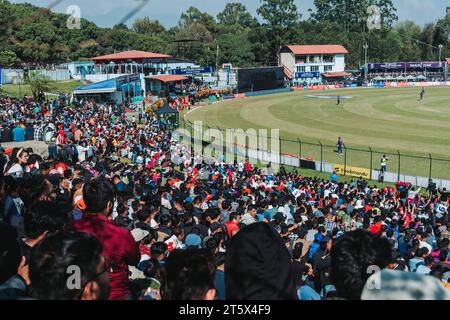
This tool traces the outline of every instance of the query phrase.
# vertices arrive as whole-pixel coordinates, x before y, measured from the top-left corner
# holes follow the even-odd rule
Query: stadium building
[[[210,67],[203,68],[191,61],[176,58],[170,55],[135,50],[131,50],[92,58],[86,62],[80,62],[68,64],[67,68],[71,69],[71,74],[73,78],[87,81],[97,85],[87,87],[77,91],[78,95],[88,92],[87,94],[95,94],[99,101],[104,99],[105,94],[111,99],[117,101],[125,101],[132,97],[141,102],[144,97],[136,94],[140,92],[146,96],[149,92],[158,94],[171,88],[176,84],[179,84],[186,80],[190,77],[196,79],[203,79],[204,76],[209,76],[214,72],[214,68]],[[123,79],[128,79],[131,75],[133,80],[129,86],[123,89],[120,85],[116,85],[112,79],[118,78]],[[140,82],[138,86],[135,82]],[[115,90],[117,86],[117,94]]]
[[[329,83],[339,81],[351,75],[345,71],[345,55],[349,53],[343,46],[339,45],[287,45],[280,50],[280,65],[286,68],[293,76],[293,85],[308,84],[321,84],[325,82]]]
[[[369,63],[361,68],[361,72],[365,77],[365,81],[369,83],[383,83],[396,82],[400,83],[421,82],[443,82],[448,80],[448,65],[447,61],[427,61],[425,62],[401,62],[379,63]]]

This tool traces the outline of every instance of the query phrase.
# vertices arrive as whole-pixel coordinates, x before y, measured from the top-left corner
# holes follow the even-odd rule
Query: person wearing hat
[[[67,139],[66,134],[64,130],[60,130],[59,133],[59,134],[56,139],[56,144],[59,145],[63,145],[67,144]]]
[[[259,222],[250,225],[243,229],[232,238],[227,252],[225,264],[225,291],[227,300],[297,300],[297,293],[294,269],[289,252],[280,236],[269,224]]]
[[[184,247],[185,249],[194,248],[201,248],[202,242],[202,241],[199,235],[197,234],[191,233],[186,236],[184,242]]]
[[[139,228],[134,228],[131,232],[132,235],[135,240],[136,243],[138,243],[141,255],[141,257],[140,261],[138,265],[139,269],[143,269],[139,267],[142,266],[142,262],[150,259],[151,257],[150,251],[150,247],[154,241],[154,237],[153,236],[148,230],[144,230]]]

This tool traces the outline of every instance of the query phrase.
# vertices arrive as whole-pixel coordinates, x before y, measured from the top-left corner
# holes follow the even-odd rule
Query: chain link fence
[[[387,169],[385,175],[385,181],[400,181],[409,182],[423,185],[431,179],[450,179],[450,159],[446,159],[434,157],[430,154],[423,156],[404,153],[399,151],[395,152],[386,152],[369,146],[366,148],[355,148],[343,144],[342,153],[338,152],[337,145],[332,145],[324,143],[320,141],[315,142],[307,141],[300,139],[295,140],[279,138],[279,146],[282,163],[295,166],[300,166],[299,159],[316,163],[316,170],[329,172],[330,165],[338,174],[358,177],[361,176],[366,179],[375,180],[379,178],[382,156],[386,157]],[[181,127],[187,130],[193,138],[195,132],[194,123],[186,120],[181,123]],[[218,127],[210,127],[202,123],[202,129],[203,133],[212,128],[220,130],[224,134],[226,129]],[[247,150],[244,154],[248,156],[250,152]],[[234,151],[230,148],[227,152]]]

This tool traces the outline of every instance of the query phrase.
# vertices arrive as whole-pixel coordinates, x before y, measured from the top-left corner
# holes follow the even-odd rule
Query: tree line
[[[78,60],[125,50],[141,50],[169,54],[210,66],[231,62],[234,66],[244,67],[277,65],[279,49],[286,44],[341,44],[348,49],[347,65],[348,69],[356,69],[364,63],[365,45],[368,45],[368,60],[372,62],[395,61],[438,60],[440,44],[442,58],[450,57],[450,6],[441,18],[421,27],[413,21],[399,21],[392,0],[316,0],[308,18],[304,20],[293,0],[261,0],[255,18],[242,3],[230,3],[215,17],[192,6],[182,14],[176,27],[166,28],[159,20],[152,20],[147,17],[135,20],[131,27],[120,23],[110,28],[102,28],[85,19],[81,19],[79,29],[67,29],[68,15],[56,13],[28,4],[13,4],[5,0],[0,0],[0,62],[4,67],[29,63],[59,63]],[[367,19],[376,19],[374,12],[367,9],[370,5],[376,5],[381,16],[380,25],[371,29]]]

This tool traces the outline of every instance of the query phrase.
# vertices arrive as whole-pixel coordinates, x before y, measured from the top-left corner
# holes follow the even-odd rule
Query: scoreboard
[[[238,69],[238,89],[240,93],[245,92],[257,91],[284,88],[285,84],[284,79],[284,67],[264,67],[262,68],[256,68]]]

